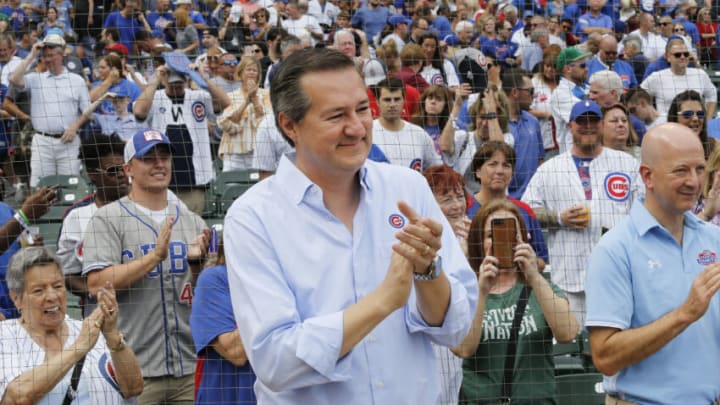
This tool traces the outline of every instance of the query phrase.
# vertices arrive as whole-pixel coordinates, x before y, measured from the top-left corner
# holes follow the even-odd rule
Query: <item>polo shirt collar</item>
[[[645,199],[644,197],[634,201],[629,217],[641,237],[654,228],[660,228],[664,229],[654,216],[653,217],[644,205]],[[704,222],[691,212],[688,211],[684,213],[684,226],[693,229],[698,229],[702,224]]]

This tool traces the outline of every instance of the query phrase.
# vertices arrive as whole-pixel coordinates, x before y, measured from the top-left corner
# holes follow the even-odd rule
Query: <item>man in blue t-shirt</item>
[[[508,188],[508,194],[516,199],[520,199],[524,193],[527,185],[539,166],[545,158],[545,151],[542,140],[540,124],[537,118],[532,115],[529,110],[533,100],[533,86],[529,72],[516,68],[503,72],[502,77],[503,89],[509,98],[509,129],[514,139],[514,149],[516,156],[515,166],[512,178]]]
[[[124,45],[132,52],[132,46],[135,39],[135,35],[138,31],[143,30],[151,31],[150,27],[148,23],[140,9],[140,3],[136,0],[121,0],[122,10],[110,13],[106,18],[102,28],[116,27],[120,33],[120,42]]]
[[[369,44],[374,42],[374,37],[382,31],[390,15],[390,13],[387,8],[381,5],[379,0],[368,0],[367,5],[357,10],[352,17],[351,23],[354,28],[361,28],[365,33]]]

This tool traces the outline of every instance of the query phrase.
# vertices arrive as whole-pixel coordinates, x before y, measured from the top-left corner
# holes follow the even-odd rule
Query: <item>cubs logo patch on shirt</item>
[[[618,172],[611,172],[605,177],[604,184],[604,189],[608,198],[613,201],[618,202],[624,202],[630,197],[630,178],[626,173]]]
[[[410,168],[416,171],[421,172],[422,172],[422,159],[413,159],[410,164]]]
[[[388,219],[389,224],[394,228],[399,229],[403,227],[405,223],[405,220],[403,216],[399,214],[395,213],[396,214],[391,214]]]
[[[708,265],[716,262],[717,261],[717,257],[716,253],[706,249],[699,253],[697,259],[698,264],[703,265]]]

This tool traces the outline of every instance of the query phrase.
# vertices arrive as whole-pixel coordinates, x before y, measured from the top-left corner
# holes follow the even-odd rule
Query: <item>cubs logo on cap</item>
[[[422,159],[417,158],[412,160],[409,167],[414,170],[420,172],[422,172]]]
[[[618,172],[612,172],[607,175],[604,181],[604,189],[608,198],[616,202],[624,202],[629,198],[630,192],[630,185],[631,183],[630,178],[626,173]]]
[[[402,215],[395,213],[397,214],[391,214],[388,219],[389,224],[394,228],[399,229],[403,227],[405,223],[405,219]]]
[[[135,133],[131,139],[125,144],[124,155],[124,161],[127,163],[134,158],[138,158],[143,156],[155,146],[159,144],[166,144],[170,146],[171,144],[166,135],[160,131],[147,128],[146,129],[142,129]]]

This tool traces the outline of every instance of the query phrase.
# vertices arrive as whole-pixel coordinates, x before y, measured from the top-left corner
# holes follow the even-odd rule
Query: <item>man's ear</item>
[[[277,117],[278,124],[280,128],[293,142],[293,143],[297,144],[298,124],[287,116],[284,112],[280,112]]]
[[[652,171],[650,167],[646,164],[641,164],[639,168],[639,170],[640,176],[644,184],[646,189],[651,189],[653,188],[652,177]]]

